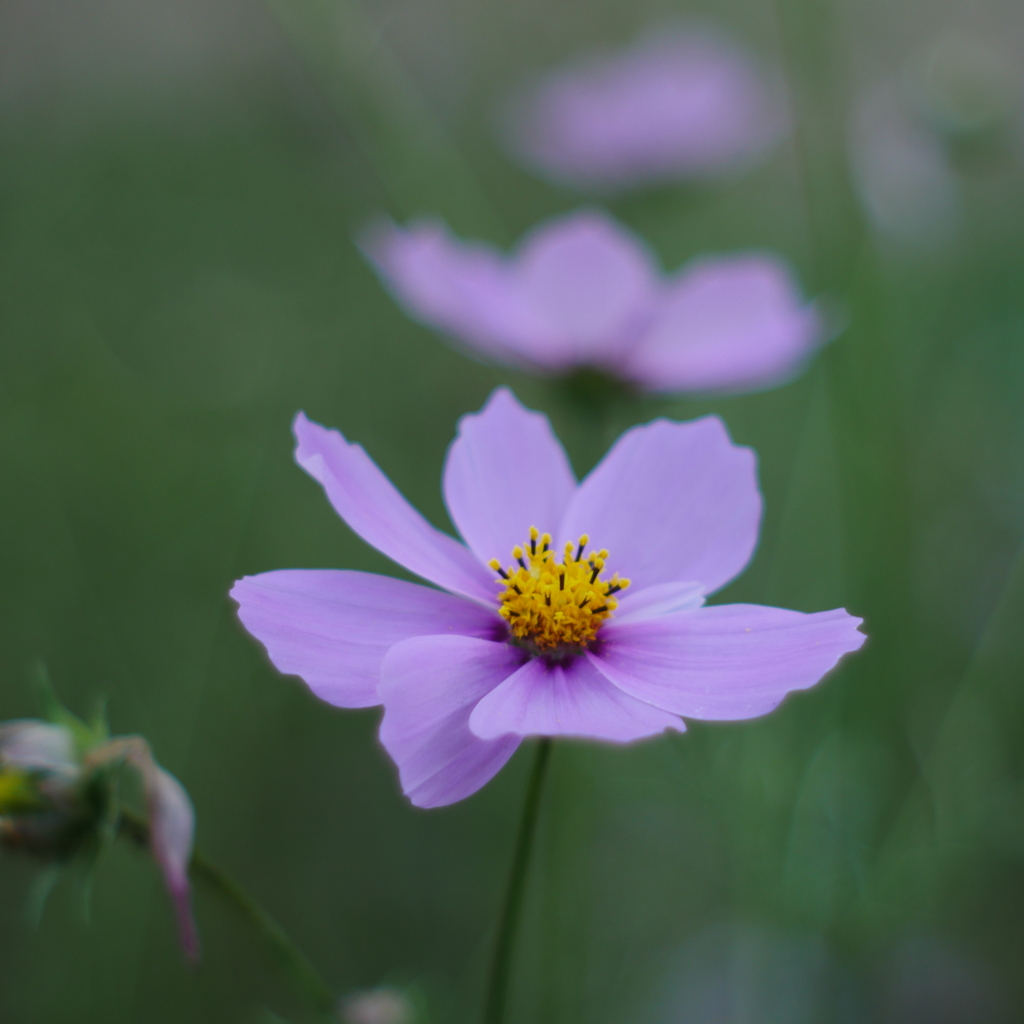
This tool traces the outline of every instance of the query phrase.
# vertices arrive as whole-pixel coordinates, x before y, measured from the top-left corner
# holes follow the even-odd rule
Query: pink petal
[[[448,590],[490,605],[495,601],[491,571],[482,566],[468,549],[427,522],[400,494],[360,445],[347,442],[340,432],[326,429],[298,413],[292,427],[298,442],[295,455],[297,463],[322,485],[334,509],[361,538],[410,571]]]
[[[667,290],[654,321],[631,352],[623,372],[651,391],[730,391],[773,387],[793,377],[823,339],[823,326],[816,308],[803,302],[786,263],[770,256],[750,255],[698,260],[684,268]]]
[[[453,633],[487,638],[505,630],[497,614],[469,601],[415,584],[373,574],[340,570],[279,570],[244,578],[236,583],[230,594],[239,605],[238,615],[248,631],[265,646],[272,662],[283,673],[300,676],[317,696],[334,705],[352,708],[374,706],[381,702],[377,692],[382,660],[391,646],[412,636]]]
[[[384,659],[380,692],[386,710],[380,728],[380,740],[398,767],[404,793],[420,808],[447,805],[469,796],[489,781],[511,757],[520,742],[518,736],[486,741],[475,736],[468,727],[469,714],[480,698],[514,671],[522,661],[522,652],[507,644],[459,636],[433,636],[408,639],[392,647]]]
[[[496,389],[481,412],[464,416],[459,420],[459,434],[449,449],[444,472],[444,491],[449,514],[464,539],[484,564],[495,556],[505,566],[511,561],[512,547],[526,543],[529,529],[534,524],[543,533],[556,531],[577,484],[566,454],[543,414],[527,411],[507,388]]]
[[[384,221],[365,234],[360,247],[396,301],[416,320],[452,335],[466,345],[498,361],[526,367],[543,360],[543,352],[535,352],[529,343],[523,350],[522,339],[534,339],[549,333],[546,326],[515,291],[504,255],[482,243],[463,242],[453,237],[442,222],[423,220],[403,228]]]
[[[681,715],[697,719],[726,720],[753,718],[773,710],[790,691],[811,687],[836,665],[841,656],[858,649],[866,638],[856,627],[862,622],[841,609],[811,614],[757,605],[722,605],[631,623],[611,620],[602,628],[600,649],[586,656],[611,682],[636,698]]]
[[[581,657],[563,665],[549,665],[543,658],[534,658],[480,700],[469,719],[469,726],[476,735],[484,739],[493,739],[510,734],[519,737],[534,735],[583,737],[618,742],[627,742],[652,735],[667,729],[683,730],[683,724],[677,717],[631,697],[608,681]]]
[[[79,767],[76,759],[74,738],[69,730],[63,726],[36,720],[15,720],[0,726],[0,765],[8,765],[19,768],[67,774],[77,772]]]
[[[614,367],[635,334],[648,318],[659,284],[657,266],[646,247],[638,238],[599,211],[584,210],[543,224],[528,235],[517,252],[515,274],[526,301],[550,327],[559,349],[573,364]]]
[[[706,594],[718,589],[744,569],[757,543],[762,505],[756,478],[756,458],[752,450],[732,444],[722,420],[711,415],[685,424],[661,420],[626,431],[596,468],[582,482],[570,504],[560,532],[561,542],[588,533],[592,548],[610,550],[606,575],[616,571],[638,589],[662,583],[689,581],[699,582]]]
[[[115,737],[102,745],[89,750],[85,758],[86,770],[121,762],[129,763],[139,774],[148,810],[150,850],[160,869],[173,904],[183,950],[190,959],[197,960],[199,955],[198,932],[192,915],[188,869],[192,858],[195,818],[193,807],[187,792],[175,777],[158,765],[146,740],[138,736]]]
[[[713,176],[750,161],[779,139],[787,126],[784,108],[749,56],[726,39],[703,29],[669,25],[650,29],[632,47],[609,54],[596,54],[547,75],[513,102],[510,112],[510,142],[517,154],[547,177],[581,188],[606,189],[625,188],[651,181]]]
[[[162,872],[176,915],[181,943],[186,955],[193,960],[198,959],[199,950],[198,936],[191,908],[188,868],[191,857],[194,833],[194,811],[188,794],[175,777],[151,761],[149,766],[139,764],[149,811],[151,850]]]
[[[371,233],[363,248],[394,295],[412,315],[493,358],[516,365],[551,371],[565,370],[579,364],[613,367],[650,316],[658,285],[656,267],[647,249],[637,238],[598,211],[582,211],[544,223],[527,235],[514,255],[506,257],[483,245],[454,240],[442,225],[420,222],[407,229],[386,226]]]
[[[689,582],[671,582],[638,589],[631,587],[619,601],[618,607],[614,613],[614,620],[619,623],[637,621],[700,607],[704,604],[704,593],[702,585]]]

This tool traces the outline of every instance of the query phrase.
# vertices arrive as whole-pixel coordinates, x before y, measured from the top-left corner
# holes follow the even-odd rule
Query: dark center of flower
[[[601,574],[609,554],[605,549],[583,556],[590,537],[582,534],[576,546],[567,541],[561,563],[555,560],[550,534],[540,535],[536,527],[531,527],[529,543],[524,547],[516,546],[511,553],[515,562],[506,571],[496,557],[488,564],[501,575],[500,615],[505,619],[514,640],[534,654],[571,656],[580,653],[595,640],[602,622],[610,617],[617,604],[613,595],[627,587],[630,581],[614,575],[610,580],[601,580]]]

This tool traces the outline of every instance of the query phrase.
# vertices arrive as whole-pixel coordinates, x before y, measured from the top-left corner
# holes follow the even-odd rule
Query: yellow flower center
[[[601,580],[601,572],[609,555],[607,549],[584,555],[589,536],[580,536],[577,546],[567,541],[561,563],[556,561],[549,534],[540,535],[536,527],[531,527],[529,543],[524,547],[516,546],[511,553],[515,561],[506,571],[497,558],[488,563],[502,578],[496,582],[504,585],[499,613],[506,621],[513,636],[534,653],[578,653],[596,639],[601,623],[609,617],[618,604],[613,595],[628,586],[630,581],[614,575],[610,580]]]
[[[0,815],[16,814],[38,809],[42,802],[29,774],[14,768],[4,767],[0,772]]]

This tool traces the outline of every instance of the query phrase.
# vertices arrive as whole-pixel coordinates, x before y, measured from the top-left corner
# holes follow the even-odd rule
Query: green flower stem
[[[525,889],[527,875],[539,811],[543,786],[553,741],[546,737],[539,740],[528,785],[503,907],[500,920],[484,1010],[484,1024],[503,1024],[506,1017],[508,984]]]
[[[242,887],[198,850],[194,850],[189,866],[190,878],[215,892],[243,919],[250,925],[296,988],[314,1008],[334,1020],[333,1012],[336,1001],[334,992],[321,977],[303,952],[281,927]],[[118,833],[136,844],[148,848],[150,834],[149,823],[130,812],[122,810],[118,824]]]

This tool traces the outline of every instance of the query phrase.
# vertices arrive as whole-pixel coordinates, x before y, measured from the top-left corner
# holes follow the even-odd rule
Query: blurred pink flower
[[[618,190],[653,182],[715,177],[747,166],[783,137],[789,125],[781,91],[768,81],[751,56],[716,31],[676,24],[646,31],[631,47],[614,53],[592,55],[542,77],[513,96],[503,118],[507,144],[518,157],[548,179],[585,190]]]
[[[824,339],[824,324],[816,306],[804,302],[787,264],[779,257],[755,253],[697,258],[665,278],[645,244],[602,212],[583,210],[545,223],[528,234],[509,257],[486,245],[457,241],[440,222],[420,221],[405,229],[386,222],[365,235],[362,248],[395,298],[411,316],[458,339],[464,346],[498,362],[543,373],[564,374],[580,368],[598,369],[640,389],[657,392],[735,392],[773,387],[792,378]]]
[[[367,542],[441,590],[367,573],[336,570],[277,570],[241,579],[231,591],[246,629],[264,644],[278,670],[300,676],[319,697],[341,707],[385,706],[379,738],[398,766],[404,792],[419,807],[439,806],[466,798],[495,776],[526,736],[574,736],[623,743],[684,727],[682,717],[733,721],[771,712],[789,691],[810,687],[864,641],[856,620],[841,609],[811,614],[753,605],[703,606],[705,598],[743,571],[756,546],[762,509],[753,451],[732,444],[723,422],[713,415],[684,424],[661,420],[624,432],[600,464],[579,484],[545,416],[525,410],[507,389],[497,389],[479,414],[463,416],[443,472],[446,507],[465,544],[434,528],[408,504],[359,445],[298,415],[294,424],[297,462],[322,485],[337,513]],[[608,549],[588,550],[591,538]]]

